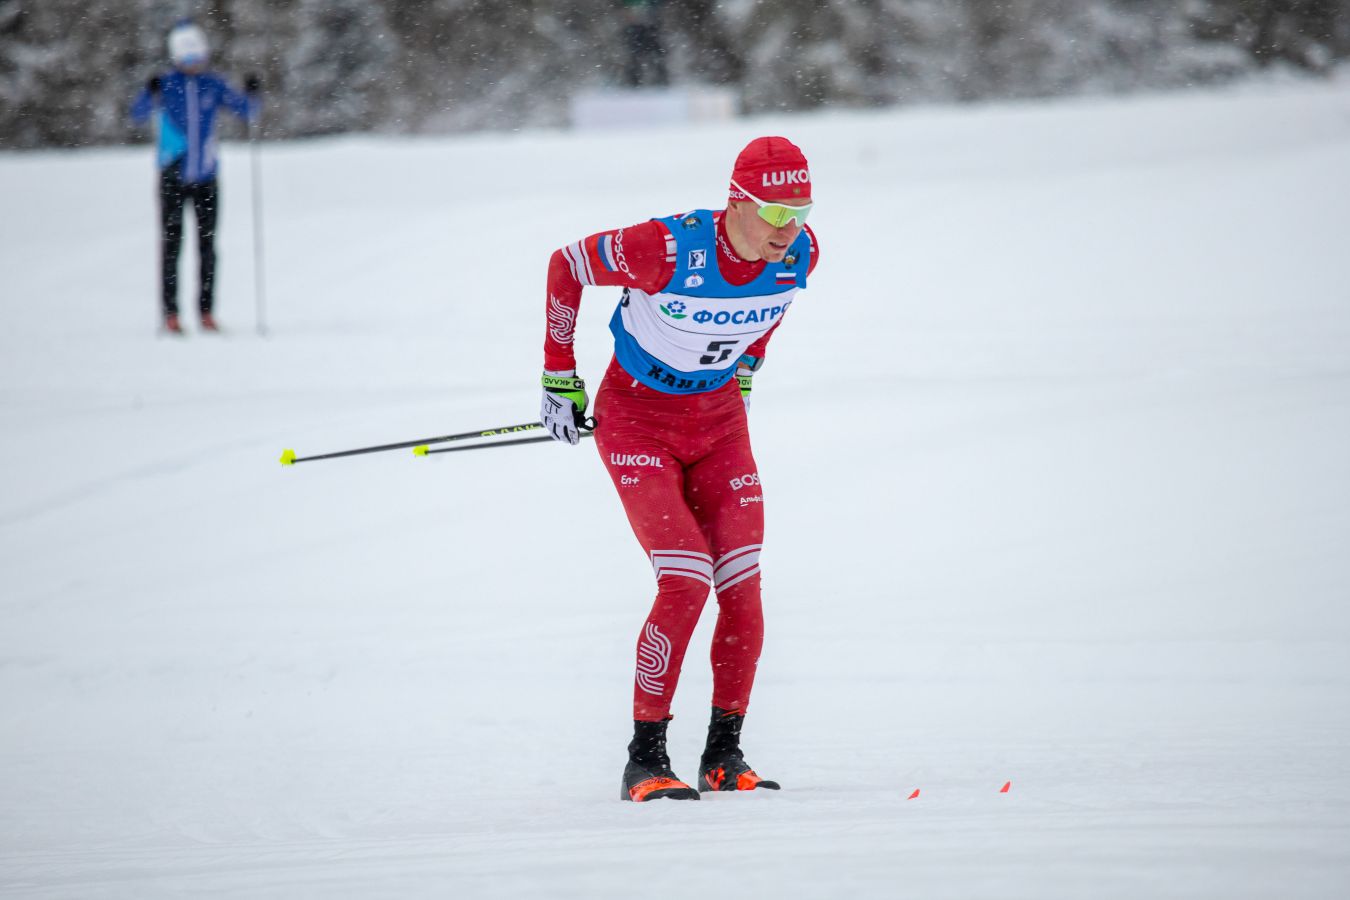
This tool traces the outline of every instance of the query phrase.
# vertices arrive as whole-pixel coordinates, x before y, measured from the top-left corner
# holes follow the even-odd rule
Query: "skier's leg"
[[[642,450],[626,440],[618,443],[630,449],[620,450],[596,437],[633,529],[652,563],[657,578],[657,595],[641,630],[637,644],[633,700],[634,737],[628,748],[628,759],[622,779],[622,798],[637,801],[662,798],[697,799],[698,793],[674,774],[666,749],[665,732],[686,649],[711,588],[712,561],[695,520],[682,500],[683,471],[674,456],[653,446]]]
[[[740,735],[763,643],[763,617],[760,590],[759,558],[764,534],[763,496],[759,473],[752,454],[740,399],[735,397],[725,416],[732,421],[711,451],[686,470],[686,496],[713,550],[718,616],[711,652],[713,675],[713,705],[707,740],[700,762],[698,786],[699,791],[736,791],[779,788],[779,783],[762,779],[745,760],[740,747]]]
[[[204,322],[210,322],[213,310],[216,263],[215,238],[219,208],[219,193],[216,179],[194,186],[193,203],[197,227],[200,275],[199,311],[204,318]]]
[[[687,646],[711,590],[712,559],[698,525],[683,499],[683,471],[679,462],[667,451],[653,445],[642,446],[628,439],[613,443],[597,434],[597,441],[634,532],[652,563],[657,583],[657,593],[650,612],[640,631],[637,647],[634,692],[634,720],[658,722],[668,716]]]
[[[714,707],[743,711],[748,705],[763,642],[764,629],[759,561],[764,531],[763,496],[757,469],[746,433],[733,433],[706,456],[686,470],[685,496],[712,550],[714,583],[718,605],[718,616],[711,649]]]
[[[178,315],[177,295],[178,262],[181,245],[183,210],[185,197],[177,164],[161,170],[159,197],[161,220],[161,292],[163,313],[167,319]]]

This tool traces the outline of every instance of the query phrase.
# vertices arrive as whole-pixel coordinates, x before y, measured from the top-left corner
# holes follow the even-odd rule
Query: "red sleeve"
[[[633,287],[654,293],[665,287],[675,269],[675,240],[661,222],[652,220],[634,226],[594,234],[554,252],[549,263],[547,286],[547,329],[544,347],[544,369],[553,371],[575,369],[573,342],[583,287],[591,285]]]
[[[768,344],[777,328],[782,322],[781,318],[770,330],[757,340],[745,351],[745,355],[761,359],[765,357]],[[815,268],[819,260],[819,245],[813,231],[808,226],[804,226],[811,246],[811,259],[808,269],[808,278]]]
[[[780,318],[779,322],[775,323],[771,328],[748,348],[743,355],[754,357],[761,360],[765,357],[767,346],[772,336],[784,319]]]

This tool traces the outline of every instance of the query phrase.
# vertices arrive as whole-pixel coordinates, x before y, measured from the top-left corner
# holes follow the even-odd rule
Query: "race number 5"
[[[700,364],[707,365],[725,362],[729,359],[739,341],[726,341],[721,340],[709,342],[707,355],[701,357]]]

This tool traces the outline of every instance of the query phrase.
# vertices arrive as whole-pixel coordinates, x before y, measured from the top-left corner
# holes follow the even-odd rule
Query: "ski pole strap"
[[[751,394],[753,375],[741,375],[737,374],[737,379],[740,389],[740,393],[743,398]]]

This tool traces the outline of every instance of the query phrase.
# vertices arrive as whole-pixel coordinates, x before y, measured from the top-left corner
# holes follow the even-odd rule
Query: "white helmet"
[[[168,48],[171,60],[175,66],[189,66],[206,64],[209,54],[208,42],[204,31],[198,26],[188,21],[175,27],[168,36]]]

